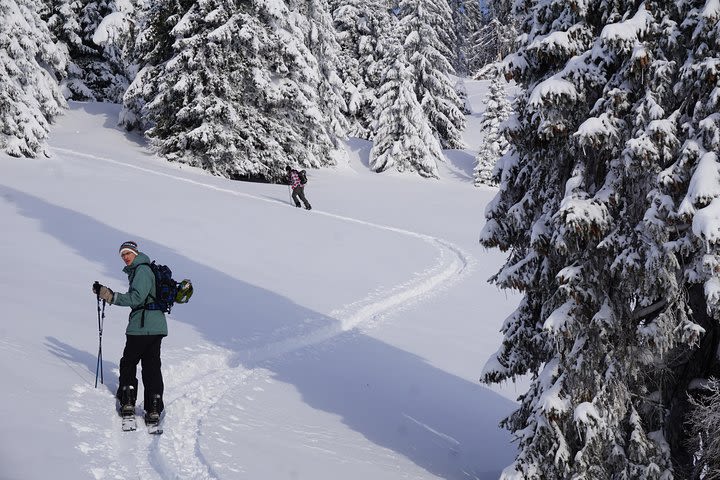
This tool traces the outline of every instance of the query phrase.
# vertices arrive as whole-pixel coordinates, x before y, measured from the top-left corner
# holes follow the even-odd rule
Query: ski
[[[137,428],[136,418],[134,412],[133,414],[123,415],[122,418],[122,431],[135,431]]]
[[[159,435],[163,433],[163,430],[160,425],[159,422],[150,422],[146,421],[146,425],[148,433],[154,435]]]
[[[134,405],[129,405],[122,407],[118,404],[116,406],[116,410],[118,414],[121,418],[122,426],[122,431],[126,432],[131,431],[135,431],[137,428],[135,413],[135,409]]]

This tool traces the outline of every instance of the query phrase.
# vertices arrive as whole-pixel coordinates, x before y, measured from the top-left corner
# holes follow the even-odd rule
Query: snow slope
[[[4,234],[0,236],[0,301],[5,315],[0,327],[0,363],[5,401],[0,402],[0,478],[178,479],[484,479],[494,478],[514,458],[514,446],[496,423],[514,409],[515,388],[491,390],[476,382],[485,360],[498,348],[500,324],[518,302],[485,282],[502,264],[500,254],[483,250],[477,243],[485,206],[495,192],[471,187],[472,153],[450,151],[441,181],[430,181],[402,174],[375,174],[367,170],[368,143],[348,142],[349,163],[334,170],[311,172],[307,195],[315,208],[310,212],[292,207],[286,186],[232,182],[152,157],[141,138],[116,130],[116,106],[74,103],[53,129],[48,159],[31,160],[0,157],[0,217]],[[98,310],[89,286],[96,280],[122,292],[128,286],[116,248],[129,238],[137,241],[142,251],[173,268],[176,278],[192,278],[196,291],[189,305],[176,306],[169,318],[170,335],[163,342],[166,411],[164,436],[121,432],[113,398],[128,309],[107,306],[103,335],[104,384],[94,388],[98,345]]]

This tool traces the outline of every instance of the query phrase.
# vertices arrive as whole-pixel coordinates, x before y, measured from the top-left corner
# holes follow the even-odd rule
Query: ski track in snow
[[[452,285],[468,274],[474,264],[474,259],[452,243],[433,236],[313,209],[312,213],[412,237],[430,243],[440,252],[434,265],[406,283],[396,286],[383,295],[375,294],[330,313],[338,321],[334,325],[302,333],[241,354],[234,353],[217,346],[206,344],[164,353],[166,384],[166,406],[163,422],[165,433],[159,436],[147,434],[142,418],[138,416],[138,432],[121,432],[119,416],[107,416],[108,405],[115,401],[113,394],[106,389],[95,389],[87,385],[76,385],[68,403],[69,414],[65,421],[75,430],[81,442],[76,447],[88,456],[90,473],[97,479],[216,479],[217,475],[203,457],[199,443],[203,419],[211,408],[225,395],[241,385],[252,375],[258,374],[252,365],[329,340],[344,332],[356,329],[368,329],[379,323],[383,318]],[[229,189],[123,162],[59,147],[51,147],[57,153],[102,161],[237,196],[288,207],[285,202]]]

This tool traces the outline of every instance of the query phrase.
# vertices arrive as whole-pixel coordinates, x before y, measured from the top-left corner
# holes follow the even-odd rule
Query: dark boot
[[[145,422],[149,424],[156,424],[159,422],[160,414],[163,409],[163,403],[161,395],[157,394],[152,395],[150,400],[150,404],[145,406],[146,413],[145,416]]]
[[[137,395],[136,389],[132,386],[123,386],[120,390],[120,395],[119,399],[121,408],[121,415],[130,414],[134,415],[135,411],[135,406]]]

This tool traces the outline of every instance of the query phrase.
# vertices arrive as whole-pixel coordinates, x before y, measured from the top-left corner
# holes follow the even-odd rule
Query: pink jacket
[[[290,184],[293,190],[299,186],[301,186],[301,181],[298,172],[294,170],[293,169],[290,173]]]

